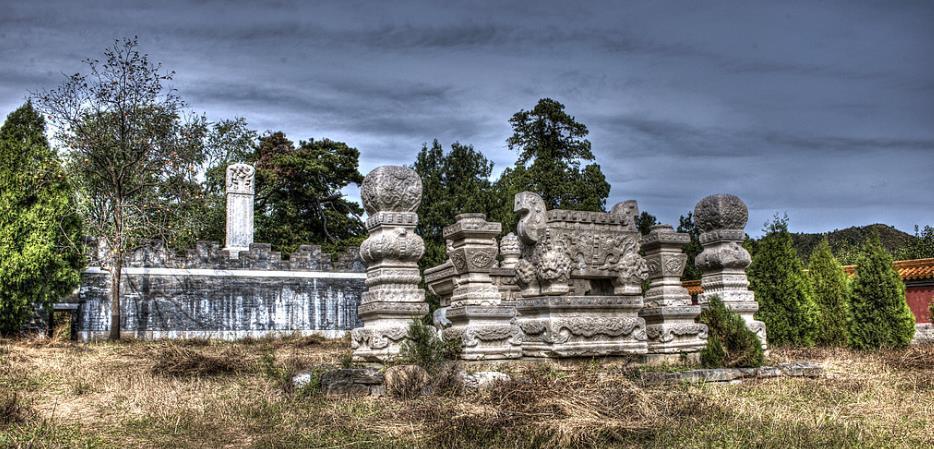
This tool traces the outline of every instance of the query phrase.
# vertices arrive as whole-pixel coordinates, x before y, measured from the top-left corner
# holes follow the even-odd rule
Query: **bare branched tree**
[[[155,238],[167,239],[186,219],[181,216],[192,211],[185,199],[201,194],[197,179],[204,163],[208,127],[204,117],[191,115],[185,112],[185,105],[174,90],[163,85],[174,76],[150,61],[147,55],[139,52],[137,39],[117,40],[105,53],[103,60],[87,60],[89,73],[72,75],[58,88],[33,94],[35,103],[48,117],[56,130],[55,137],[67,156],[69,173],[81,194],[80,206],[89,231],[99,238],[107,253],[105,265],[111,276],[111,316],[110,339],[119,339],[121,330],[120,281],[127,256],[146,239]]]

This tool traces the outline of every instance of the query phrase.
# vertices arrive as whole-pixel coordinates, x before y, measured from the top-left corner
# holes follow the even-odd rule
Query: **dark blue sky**
[[[793,230],[813,232],[883,221],[910,232],[914,224],[934,224],[934,2],[751,2],[473,2],[255,2],[99,2],[0,1],[0,114],[8,114],[33,90],[57,86],[64,74],[84,70],[82,58],[97,57],[115,38],[138,35],[144,51],[176,72],[175,85],[193,109],[215,119],[243,116],[258,130],[282,129],[294,140],[325,137],[345,141],[361,150],[362,172],[381,164],[410,164],[421,145],[437,137],[446,146],[455,141],[472,144],[496,163],[496,173],[516,160],[505,144],[511,113],[532,107],[540,97],[554,97],[590,129],[594,151],[612,187],[608,205],[631,198],[666,222],[674,222],[707,193],[728,192],[741,196],[751,207],[749,231],[755,235],[774,212],[788,212]]]

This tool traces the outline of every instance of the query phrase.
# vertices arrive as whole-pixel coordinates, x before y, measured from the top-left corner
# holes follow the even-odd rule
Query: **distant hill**
[[[825,235],[827,237],[835,256],[844,264],[854,263],[857,251],[863,243],[867,241],[873,231],[878,233],[884,247],[894,255],[897,250],[906,246],[912,241],[913,235],[904,232],[886,224],[874,224],[866,226],[856,226],[824,233],[792,233],[793,241],[799,256],[806,263],[812,251]]]

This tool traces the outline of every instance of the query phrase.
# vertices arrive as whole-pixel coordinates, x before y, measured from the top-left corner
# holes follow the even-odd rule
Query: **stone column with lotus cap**
[[[361,197],[368,216],[366,223],[368,238],[361,244],[360,253],[367,266],[366,291],[362,293],[358,314],[364,326],[351,331],[354,360],[364,362],[386,362],[398,357],[412,320],[421,319],[428,311],[424,290],[418,287],[421,279],[418,263],[425,250],[424,241],[414,232],[418,219],[416,211],[421,201],[422,184],[417,172],[400,166],[380,166],[365,176],[361,189]]]
[[[703,290],[698,299],[701,305],[708,303],[713,296],[719,297],[728,308],[742,316],[749,329],[756,333],[764,348],[767,346],[766,329],[764,322],[755,320],[754,316],[759,307],[753,292],[748,288],[749,282],[745,271],[751,262],[751,254],[741,245],[745,238],[744,228],[748,220],[748,209],[744,202],[735,195],[719,194],[706,197],[697,203],[694,214],[697,227],[701,231],[700,238],[703,250],[695,259],[696,266],[702,271],[701,286]]]

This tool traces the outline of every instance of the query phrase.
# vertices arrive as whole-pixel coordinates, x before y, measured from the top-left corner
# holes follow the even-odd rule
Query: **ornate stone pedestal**
[[[496,268],[498,251],[496,237],[501,232],[501,223],[486,222],[484,214],[461,214],[456,217],[456,223],[444,229],[444,237],[449,242],[448,257],[455,276],[451,278],[453,286],[446,315],[451,324],[443,332],[444,338],[461,340],[463,344],[462,358],[466,360],[483,360],[521,358],[521,336],[515,322],[515,308],[502,303],[500,292],[490,275],[491,270]]]
[[[418,221],[416,212],[421,199],[421,181],[417,173],[405,167],[391,166],[381,166],[369,173],[364,180],[361,190],[362,201],[369,216],[366,223],[369,235],[360,248],[361,257],[367,262],[367,291],[362,294],[358,314],[364,326],[353,330],[351,334],[354,361],[385,362],[397,357],[412,320],[419,319],[429,311],[424,299],[424,291],[418,287],[421,277],[417,263],[425,251],[423,240],[413,232]]]
[[[643,237],[642,246],[649,272],[650,286],[645,295],[645,306],[639,314],[646,322],[646,332],[648,339],[648,353],[653,354],[681,354],[699,352],[706,344],[707,326],[694,321],[701,312],[701,307],[692,305],[687,289],[682,286],[680,278],[683,272],[687,258],[681,249],[691,241],[687,234],[674,232],[670,225],[655,225],[647,236]]]
[[[625,355],[641,355],[647,352],[645,322],[638,314],[643,305],[641,283],[646,277],[646,263],[638,254],[640,237],[633,220],[638,213],[635,201],[617,204],[611,213],[561,210],[547,210],[542,199],[534,193],[522,192],[515,197],[515,210],[521,214],[516,231],[522,246],[522,255],[515,268],[519,297],[515,302],[520,328],[523,333],[523,355],[531,357],[559,357]]]
[[[742,316],[749,329],[756,333],[764,348],[767,348],[766,328],[763,322],[755,320],[754,315],[758,308],[753,292],[748,289],[748,280],[745,270],[751,262],[750,254],[741,246],[745,237],[744,228],[748,219],[748,208],[737,196],[725,194],[706,196],[696,206],[694,216],[698,227],[701,232],[700,241],[704,249],[696,258],[696,266],[702,270],[701,285],[704,291],[699,297],[699,302],[704,305],[714,296],[719,297],[729,309],[734,311]]]

